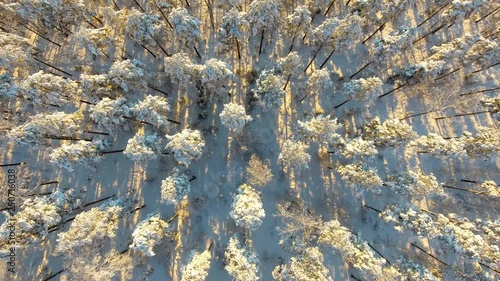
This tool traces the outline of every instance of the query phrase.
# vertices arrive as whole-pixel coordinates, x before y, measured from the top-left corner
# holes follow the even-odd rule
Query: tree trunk
[[[202,58],[199,52],[195,46],[193,46],[194,49],[196,53],[199,58],[199,59],[203,59]]]
[[[437,28],[429,32],[423,36],[413,42],[413,44],[415,44],[421,40],[432,34],[434,34],[441,29],[446,25],[446,24],[447,23],[443,24]]]
[[[441,185],[442,187],[450,189],[459,190],[472,193],[477,194],[481,194],[484,192],[473,190],[462,188],[455,187],[446,185]]]
[[[140,8],[138,9],[142,10],[140,11],[144,13],[147,11],[144,11],[144,10],[141,6],[137,1],[138,0],[134,0],[134,1],[137,6],[138,7]]]
[[[170,22],[162,10],[157,4],[155,0],[153,0],[154,5],[157,7],[161,14],[164,19],[167,23],[171,29],[174,29]]]
[[[179,125],[182,124],[178,121],[177,121],[170,119],[167,118],[166,120],[172,123],[174,123]]]
[[[64,272],[65,269],[61,269],[61,270],[53,274],[51,274],[46,278],[42,280],[44,281],[48,281],[52,279],[63,272]]]
[[[323,45],[323,42],[319,47],[317,51],[315,53],[310,61],[304,70],[304,72],[307,72],[307,70],[311,65],[315,59],[317,55],[321,49]]]
[[[448,3],[444,5],[435,12],[432,14],[422,22],[421,23],[417,25],[417,28],[424,24],[438,13],[443,10],[443,9],[449,5],[451,4]]]
[[[185,2],[188,8],[189,6],[190,8],[190,5],[188,1],[189,0],[185,0]]]
[[[62,69],[56,67],[41,60],[35,57],[33,57],[33,59],[43,64],[48,66],[61,72],[71,77],[72,76],[73,76],[72,74],[62,70]]]
[[[113,3],[115,7],[119,10],[120,10],[120,8],[115,1],[116,0],[112,0]]]
[[[486,70],[490,68],[500,64],[500,61],[492,65],[485,67],[485,68],[474,71],[469,74],[470,75],[477,73],[481,71]]]
[[[492,268],[489,266],[481,262],[478,262],[480,265],[485,267],[497,273],[500,273],[500,271],[496,270],[497,269]]]
[[[53,184],[57,184],[60,182],[58,181],[50,181],[48,182],[44,182],[39,184],[39,186],[41,186]]]
[[[325,60],[321,65],[319,69],[322,69],[329,60],[335,51],[335,48],[334,48],[327,58]]]
[[[88,24],[95,29],[97,29],[97,28],[93,23],[88,20],[84,18],[84,21]]]
[[[479,182],[470,180],[462,179],[460,180],[463,182],[472,183],[479,184]]]
[[[429,256],[436,260],[444,265],[449,266],[448,264],[442,261],[438,258],[431,254],[430,254],[426,251],[412,242],[411,245],[415,247]]]
[[[287,54],[290,54],[292,50],[294,45],[294,41],[295,41],[297,35],[295,35],[292,40],[292,42],[290,46],[289,50]]]
[[[191,182],[193,181],[198,178],[195,176],[194,176],[188,181]]]
[[[41,34],[40,32],[36,31],[28,26],[21,23],[19,23],[20,25],[24,27],[30,31],[34,33],[40,37],[53,44],[57,46],[57,47],[61,47],[61,44],[57,43]]]
[[[357,281],[362,281],[362,280],[356,277],[352,274],[349,276]]]
[[[82,208],[87,207],[91,205],[93,205],[104,201],[111,198],[116,196],[116,194],[113,194],[113,195],[105,197],[106,198],[99,199],[99,200],[88,203],[82,206]]]
[[[157,40],[155,37],[154,40],[155,41],[157,45],[167,57],[170,57],[171,56],[162,46]]]
[[[367,67],[373,63],[375,61],[370,61],[370,62],[366,64],[360,69],[350,76],[349,79],[351,79],[355,76],[361,72]]]
[[[448,73],[438,77],[433,80],[436,81],[446,77],[458,71],[464,67],[460,67]]]
[[[155,54],[144,45],[142,44],[138,44],[142,47],[156,59],[157,57]]]
[[[77,138],[66,136],[52,136],[48,135],[43,137],[46,139],[57,140],[62,140],[79,141],[83,140],[86,141],[92,141],[92,139],[86,138],[82,138],[84,139]]]
[[[348,0],[345,5],[348,6],[351,1],[352,0]]]
[[[400,89],[408,84],[409,83],[408,81],[406,82],[405,83],[401,85],[386,93],[379,96],[377,97],[380,98],[381,98],[395,91]]]
[[[289,74],[287,78],[286,82],[283,88],[283,90],[287,90],[286,89],[291,77],[291,74]]]
[[[381,213],[381,211],[375,208],[365,204],[363,204],[363,207],[365,207],[373,210],[379,213]]]
[[[374,251],[381,257],[385,260],[386,260],[387,264],[390,265],[391,265],[390,261],[385,258],[382,254],[369,243],[367,241],[368,246]]]
[[[479,111],[481,112],[477,112],[469,113],[459,114],[448,116],[444,116],[435,118],[435,120],[445,119],[449,118],[465,116],[476,115],[484,113],[492,113],[489,111]]]
[[[309,95],[307,94],[299,101],[299,103],[303,103],[301,102]]]
[[[264,38],[264,30],[262,30],[261,35],[260,43],[259,48],[259,53],[257,54],[261,55],[263,42]]]
[[[491,91],[493,91],[500,90],[500,87],[495,87],[497,88],[487,89],[482,90],[466,93],[458,95],[460,96],[464,96],[473,94],[486,92]]]
[[[340,107],[348,102],[352,100],[353,99],[347,99],[347,100],[338,105],[337,104],[334,108],[336,109]]]
[[[364,44],[369,40],[379,31],[384,28],[384,27],[386,23],[383,23],[380,27],[375,30],[370,36],[363,41],[362,40],[362,44]]]
[[[26,162],[18,162],[18,163],[2,164],[0,164],[0,167],[6,167],[17,166],[26,164]]]
[[[238,60],[241,61],[241,55],[240,50],[239,41],[236,37],[236,44],[237,50]]]
[[[102,155],[117,153],[120,153],[126,150],[124,149],[119,149],[121,150],[117,150],[105,151],[99,153]]]
[[[109,136],[111,134],[103,132],[91,131],[82,131],[85,133],[94,134],[101,135],[105,135]]]
[[[428,114],[429,113],[434,111],[428,111],[426,112],[419,113],[417,114],[409,115],[405,117],[398,119],[401,121],[409,118],[416,117]]]
[[[166,96],[170,95],[166,92],[156,88],[148,84],[147,87],[153,90],[163,94]]]
[[[496,9],[486,14],[486,15],[475,21],[477,23],[481,21],[487,17],[499,11],[500,9],[500,7],[497,7]]]
[[[135,208],[129,212],[131,213],[130,214],[134,213],[135,212],[144,208],[145,207],[147,206],[144,204],[140,206]]]
[[[335,0],[332,0],[330,4],[324,14],[324,16],[326,16],[332,7],[335,2]]]

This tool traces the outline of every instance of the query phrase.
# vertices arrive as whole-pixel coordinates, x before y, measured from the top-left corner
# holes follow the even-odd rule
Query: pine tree
[[[481,157],[485,159],[495,159],[500,153],[500,134],[497,129],[485,127],[480,127],[474,137],[470,132],[464,132],[462,136],[459,141],[463,144],[464,149],[467,155],[471,158],[477,158]]]
[[[435,226],[434,221],[431,216],[426,213],[420,211],[413,207],[405,207],[398,205],[392,204],[385,207],[379,215],[379,217],[387,223],[392,222],[396,224],[394,227],[396,231],[402,232],[408,230],[412,232],[416,235],[420,237],[424,237],[433,236],[435,231]]]
[[[383,36],[374,42],[375,49],[374,60],[378,63],[385,63],[389,62],[391,58],[402,53],[407,49],[411,47],[416,36],[416,29],[417,28],[413,27],[402,26],[397,29],[392,31],[387,35]]]
[[[297,52],[293,51],[295,52],[290,52],[286,57],[282,58],[279,60],[275,69],[275,72],[288,77],[285,84],[284,89],[286,89],[292,75],[296,75],[300,74],[301,70],[300,68],[301,64],[302,64],[301,59]]]
[[[80,140],[75,143],[62,144],[58,148],[53,149],[49,156],[49,161],[52,163],[56,163],[59,167],[64,168],[71,172],[75,163],[81,164],[95,171],[94,165],[101,160],[100,152],[104,150],[107,146],[104,141],[100,140],[88,141]]]
[[[130,110],[130,114],[134,117],[141,121],[147,122],[154,125],[156,127],[161,128],[165,127],[168,121],[167,114],[171,109],[170,105],[168,101],[165,97],[161,96],[157,96],[147,95],[144,99],[133,106]]]
[[[130,108],[127,104],[127,100],[123,97],[121,97],[115,100],[106,97],[102,99],[99,103],[90,107],[90,118],[97,124],[98,128],[103,129],[110,133],[111,133],[118,127],[127,128],[124,123],[125,123],[125,117],[130,117],[131,112]]]
[[[79,31],[72,35],[75,39],[76,44],[75,51],[79,51],[82,46],[93,57],[109,57],[106,51],[113,46],[114,42],[112,35],[113,30],[109,27],[103,27],[101,28],[89,28],[91,29],[83,28],[79,30]]]
[[[377,171],[375,170],[364,168],[357,164],[348,164],[348,165],[339,166],[338,170],[341,175],[343,180],[350,185],[353,185],[358,191],[364,189],[371,189],[378,193],[379,189],[383,182],[377,174]]]
[[[165,231],[168,227],[168,223],[161,219],[160,213],[153,213],[148,215],[146,219],[140,222],[136,227],[132,234],[132,244],[129,245],[129,248],[142,253],[148,257],[155,256],[153,249],[154,246],[160,244],[164,236]]]
[[[182,270],[181,277],[181,281],[205,281],[209,271],[211,262],[211,252],[208,250],[199,253],[193,250],[190,255],[190,261]]]
[[[378,117],[376,117],[372,120],[363,129],[363,139],[374,141],[374,144],[381,147],[393,146],[398,145],[405,144],[417,138],[417,135],[409,125],[403,123],[398,119],[387,119],[382,123]]]
[[[333,280],[323,262],[323,256],[318,247],[308,247],[297,257],[292,257],[289,264],[282,267],[280,266],[275,268],[272,273],[274,279],[282,281],[331,281]]]
[[[483,181],[485,182],[481,183],[481,187],[488,195],[495,196],[500,196],[500,186],[495,183],[494,181],[489,180],[487,181]]]
[[[125,29],[126,33],[130,36],[137,42],[144,45],[149,46],[158,46],[164,50],[162,46],[168,41],[168,30],[166,25],[162,19],[158,16],[153,14],[142,13],[134,9],[128,16]]]
[[[246,19],[246,12],[241,12],[233,6],[227,13],[223,15],[221,19],[221,23],[218,32],[219,40],[224,44],[228,45],[234,41],[236,45],[238,55],[238,59],[241,60],[241,49],[240,44],[243,40],[248,34],[249,24]]]
[[[285,19],[283,30],[284,28],[285,33],[291,40],[291,45],[289,50],[289,54],[292,50],[297,37],[304,38],[311,30],[311,13],[306,5],[300,5],[295,8],[292,14],[291,14]],[[322,9],[320,7],[314,9]]]
[[[137,161],[141,164],[145,164],[148,160],[155,159],[160,152],[160,146],[161,140],[156,134],[152,134],[146,135],[142,133],[137,133],[133,138],[129,139],[126,148],[123,152],[127,157],[134,161]]]
[[[178,53],[174,54],[170,57],[166,57],[164,60],[164,70],[166,74],[173,82],[183,86],[188,84],[190,80],[194,79],[196,75],[196,71],[198,67],[197,65],[193,63],[191,59],[187,54],[183,52]]]
[[[110,79],[112,83],[119,86],[126,92],[128,92],[135,88],[144,88],[148,85],[145,80],[146,78],[146,74],[140,62],[136,60],[131,61],[127,59],[122,61],[117,61],[113,63],[108,73],[108,79]]]
[[[280,20],[279,15],[280,6],[280,2],[276,0],[255,0],[250,3],[250,7],[247,13],[247,20],[250,26],[251,30],[251,35],[254,37],[260,35],[259,55],[261,54],[264,36],[266,32],[273,34],[279,24]]]
[[[260,267],[258,257],[255,251],[249,247],[246,243],[242,242],[239,237],[235,235],[230,238],[229,242],[224,254],[226,262],[225,268],[232,277],[237,281],[255,281],[259,280],[259,275],[258,275]]]
[[[465,156],[465,152],[464,145],[462,141],[456,139],[452,139],[446,140],[438,134],[431,133],[426,136],[422,136],[413,141],[408,145],[415,146],[424,152],[428,152],[435,156],[454,157],[456,158]]]
[[[8,72],[13,73],[17,70],[20,71],[33,65],[32,59],[34,48],[29,42],[28,40],[23,37],[13,34],[0,31],[0,69],[4,69],[10,71]]]
[[[24,98],[29,99],[34,104],[40,105],[41,104],[52,104],[60,106],[69,103],[69,99],[73,98],[74,96],[78,96],[79,89],[79,85],[74,81],[67,79],[42,71],[39,71],[29,76],[20,83],[18,89]]]
[[[230,69],[228,64],[219,60],[212,58],[205,62],[205,64],[201,66],[201,72],[200,77],[202,88],[206,92],[211,95],[220,95],[227,92],[227,88],[231,86],[230,84],[237,81],[237,78]]]
[[[329,88],[333,85],[333,83],[330,78],[330,74],[328,70],[326,69],[315,69],[309,77],[307,81],[307,89],[308,94],[313,95],[320,95],[320,96],[326,93]]]
[[[107,74],[91,75],[93,74],[80,74],[81,88],[83,96],[86,100],[97,103],[104,97],[113,98],[122,94],[121,87],[111,82],[111,80]]]
[[[192,160],[198,160],[202,155],[205,144],[204,140],[201,135],[200,131],[188,129],[185,129],[180,132],[174,135],[168,135],[166,136],[169,142],[166,146],[165,149],[171,150],[179,164],[186,166],[186,167],[190,165]]]
[[[224,108],[220,114],[221,124],[238,134],[242,131],[243,127],[249,122],[253,120],[251,116],[246,114],[244,106],[232,102],[224,105]]]
[[[410,197],[410,199],[414,197],[420,199],[424,196],[428,194],[444,194],[443,188],[441,186],[437,181],[436,177],[432,173],[428,175],[425,175],[419,172],[410,171],[406,172],[400,173],[393,175],[389,175],[385,182],[388,187],[394,192]]]
[[[265,110],[269,110],[273,108],[279,107],[282,103],[282,99],[285,95],[285,92],[282,88],[283,81],[281,77],[273,73],[273,71],[268,70],[264,70],[259,76],[257,80],[256,85],[254,89],[252,89],[253,93],[258,97],[259,102],[264,109]]]
[[[235,222],[237,226],[242,227],[250,231],[254,231],[261,225],[263,220],[265,216],[265,212],[262,204],[262,200],[260,194],[254,189],[250,186],[246,184],[241,184],[233,197],[233,201],[229,215]]]
[[[307,153],[308,145],[300,141],[296,141],[288,139],[286,140],[278,157],[278,161],[281,166],[286,169],[308,169],[308,163],[311,159],[311,155]]]
[[[356,161],[361,161],[363,162],[367,160],[372,160],[378,152],[373,142],[374,141],[365,141],[360,137],[349,140],[341,154],[348,159],[352,159]]]
[[[170,205],[172,204],[176,205],[186,197],[190,190],[190,184],[189,179],[186,173],[182,172],[175,167],[171,175],[161,182],[161,197],[160,202]]]
[[[341,135],[337,131],[344,126],[337,123],[337,119],[331,119],[330,115],[325,116],[319,115],[306,122],[298,121],[298,134],[299,138],[305,140],[309,141],[318,142],[324,145],[338,147],[344,145],[344,140]]]
[[[189,48],[194,47],[196,52],[196,46],[201,39],[201,32],[200,28],[201,22],[198,18],[191,16],[186,9],[182,8],[174,8],[170,14],[170,21],[174,28],[174,36],[185,46]]]
[[[355,99],[368,105],[372,104],[379,95],[382,94],[382,90],[383,82],[380,78],[376,77],[371,77],[366,79],[362,78],[345,83],[343,86],[345,93],[350,99]]]

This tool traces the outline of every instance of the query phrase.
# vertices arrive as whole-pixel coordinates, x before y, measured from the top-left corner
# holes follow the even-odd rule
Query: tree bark
[[[193,46],[194,49],[196,53],[200,60],[201,58],[202,60],[202,57],[199,52],[195,46]]]
[[[412,242],[411,245],[417,248],[418,249],[431,257],[444,265],[449,266],[449,265],[433,255],[428,253],[428,252],[423,249]]]
[[[295,41],[297,35],[295,35],[292,40],[292,41],[291,45],[287,54],[290,54],[292,50],[294,45],[294,41]]]
[[[137,1],[138,0],[133,0],[135,3],[139,8],[142,12],[142,13],[146,13],[146,12],[142,7]]]
[[[169,93],[166,92],[152,86],[148,84],[147,87],[153,90],[163,94],[166,96],[169,96]]]
[[[489,111],[479,111],[481,112],[477,112],[469,113],[459,114],[448,116],[444,116],[435,118],[435,120],[445,119],[449,118],[465,116],[476,115],[484,113],[492,113]]]
[[[481,21],[487,17],[499,11],[500,9],[500,7],[497,7],[496,9],[486,14],[486,15],[475,21],[477,23]]]
[[[395,91],[400,89],[408,84],[409,83],[408,81],[406,82],[405,83],[401,85],[386,93],[379,96],[377,97],[380,98],[381,98]]]
[[[315,59],[317,55],[321,49],[323,45],[323,42],[319,47],[317,51],[315,53],[310,61],[304,70],[304,72],[307,72],[307,70],[311,65]]]
[[[57,43],[41,34],[40,32],[36,31],[28,26],[21,23],[19,23],[20,25],[24,27],[30,31],[34,33],[40,37],[53,44],[57,46],[57,47],[61,47],[61,44]]]
[[[39,184],[39,186],[41,186],[53,184],[57,184],[60,182],[58,181],[50,181],[48,182],[44,182]]]
[[[18,162],[18,163],[2,164],[0,164],[0,167],[6,167],[17,166],[26,164],[26,162]]]
[[[336,109],[340,107],[348,102],[352,100],[353,99],[347,99],[347,100],[338,105],[337,104],[334,108]]]
[[[478,184],[480,182],[470,180],[462,179],[460,180],[463,182],[465,182]]]
[[[379,31],[383,28],[384,28],[384,27],[386,23],[383,23],[380,27],[375,30],[370,36],[363,41],[362,40],[362,44],[364,44],[369,40]]]
[[[91,131],[82,131],[85,133],[94,134],[101,135],[105,135],[109,136],[111,134],[103,132]]]
[[[144,45],[142,44],[138,44],[142,47],[156,59],[157,57],[155,54]]]
[[[263,42],[264,38],[264,30],[261,31],[261,36],[259,48],[259,53],[257,54],[261,55]]]
[[[289,74],[287,78],[286,82],[283,88],[283,90],[287,90],[286,89],[291,77],[291,74]]]
[[[429,113],[434,111],[428,111],[426,112],[419,113],[417,114],[409,115],[405,117],[398,119],[401,121],[409,118],[416,117],[428,114]]]
[[[367,241],[368,246],[374,251],[381,257],[385,260],[386,260],[387,264],[391,265],[391,262],[386,258],[376,249],[369,243]]]
[[[362,205],[365,207],[371,209],[379,213],[381,213],[381,211],[375,208],[365,204]]]
[[[52,279],[63,272],[64,272],[65,269],[61,269],[61,270],[55,273],[48,276],[47,278],[43,279],[43,281],[48,281]]]
[[[105,151],[99,153],[102,155],[111,154],[115,153],[119,153],[125,151],[125,149],[119,149],[121,150],[117,150]]]
[[[439,9],[432,14],[422,22],[421,23],[417,25],[417,28],[424,24],[438,13],[443,10],[443,9],[449,5],[449,3],[448,3],[444,5]]]
[[[370,62],[366,64],[360,69],[350,76],[349,79],[351,79],[355,76],[361,72],[367,67],[373,63],[375,61],[370,61]]]
[[[35,57],[33,57],[33,59],[43,64],[48,66],[61,72],[71,77],[72,76],[73,76],[72,74],[62,70],[62,69],[56,67],[41,60]]]
[[[91,205],[93,205],[104,201],[111,198],[116,196],[116,194],[113,194],[113,195],[105,197],[106,198],[99,199],[99,200],[88,203],[82,206],[82,208],[87,207]]]
[[[446,77],[458,71],[464,67],[460,67],[446,74],[440,76],[434,79],[434,81],[436,81]]]
[[[157,45],[167,57],[170,57],[171,56],[163,47],[157,40],[155,37],[154,40],[155,41]]]
[[[237,50],[238,60],[241,61],[241,55],[240,50],[239,41],[237,38],[235,39],[236,43]]]
[[[500,87],[495,87],[497,88],[487,89],[482,90],[466,93],[458,95],[460,96],[464,96],[473,94],[486,92],[491,91],[493,91],[500,90]]]
[[[329,60],[335,51],[335,48],[334,48],[327,58],[325,60],[321,65],[319,69],[322,69],[326,64]]]
[[[335,0],[332,0],[330,4],[324,14],[324,16],[326,16],[332,7],[335,2]]]
[[[500,61],[492,65],[485,67],[485,68],[474,71],[469,74],[470,75],[477,73],[481,71],[486,70],[490,68],[500,64]]]

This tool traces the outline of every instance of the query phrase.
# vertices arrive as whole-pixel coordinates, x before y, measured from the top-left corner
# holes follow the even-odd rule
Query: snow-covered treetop
[[[475,34],[468,34],[462,38],[455,39],[450,42],[439,45],[433,46],[431,49],[432,54],[429,58],[433,60],[442,60],[449,61],[455,58],[463,59],[464,56],[473,45],[480,40],[482,36],[477,33]]]
[[[158,16],[153,14],[143,13],[136,10],[132,10],[128,15],[125,30],[128,35],[132,36],[133,39],[143,44],[155,45],[158,40],[165,42],[167,37],[168,33],[167,27],[162,19]]]
[[[434,221],[430,215],[419,210],[412,206],[410,207],[405,207],[398,205],[392,204],[386,206],[378,216],[387,223],[391,222],[396,223],[395,230],[402,232],[408,230],[412,231],[416,235],[420,237],[426,237],[429,235],[433,236],[435,230],[435,226]]]
[[[468,156],[472,158],[481,157],[487,159],[495,159],[496,156],[500,154],[500,132],[497,128],[479,127],[477,132],[474,137],[470,132],[464,132],[462,136],[459,140],[463,145],[464,149]]]
[[[19,92],[26,98],[31,100],[34,104],[42,104],[42,103],[59,105],[60,106],[68,102],[67,99],[78,95],[80,87],[75,81],[57,76],[41,70],[29,76],[20,83],[19,88]]]
[[[249,9],[247,13],[247,20],[250,24],[251,30],[252,35],[255,36],[261,32],[268,30],[274,32],[280,20],[279,13],[281,4],[279,0],[255,0],[250,3]]]
[[[373,102],[382,92],[383,81],[377,77],[371,77],[366,79],[362,78],[350,81],[344,84],[343,88],[346,94],[349,98],[353,98],[360,101],[367,102]]]
[[[221,120],[222,125],[223,125],[231,130],[233,130],[237,133],[241,132],[242,128],[249,122],[253,119],[251,116],[246,114],[245,107],[236,103],[232,102],[231,103],[225,104],[223,109],[219,116]]]
[[[382,13],[384,8],[384,0],[354,0],[349,3],[351,13],[358,13],[362,17],[366,17],[372,21],[378,22],[383,17]]]
[[[298,53],[294,51],[291,51],[286,57],[280,58],[276,67],[276,72],[279,73],[286,75],[295,75],[301,73],[301,63],[302,65],[301,59]]]
[[[313,14],[317,14],[321,12],[322,11],[326,11],[331,2],[330,0],[306,0],[305,2],[308,8],[311,12]]]
[[[309,145],[305,143],[300,141],[296,141],[288,139],[284,143],[281,151],[278,157],[278,161],[281,166],[286,169],[290,168],[295,169],[308,169],[308,163],[311,159],[311,156],[307,152]]]
[[[113,84],[110,80],[107,74],[91,75],[93,74],[81,74],[80,76],[82,93],[88,100],[92,101],[99,102],[103,96],[106,97],[110,97],[117,96],[121,94],[121,90],[120,86]]]
[[[5,99],[10,99],[17,96],[18,87],[12,78],[12,76],[9,72],[5,72],[5,73],[0,74],[0,97],[4,98]]]
[[[172,150],[177,161],[181,164],[185,166],[189,166],[192,160],[197,160],[202,156],[205,145],[204,140],[199,130],[184,129],[181,132],[174,135],[166,135],[169,142],[164,149]]]
[[[72,136],[80,131],[83,116],[82,112],[78,111],[71,114],[67,114],[63,112],[57,112],[49,114],[41,113],[30,118],[32,119],[20,126],[12,129],[7,135],[18,144],[26,144],[30,145],[43,143],[42,142],[45,136]]]
[[[476,9],[490,2],[487,0],[453,0],[450,7],[441,14],[441,19],[454,22],[458,19],[462,19],[468,17]]]
[[[259,102],[265,110],[269,110],[273,108],[279,107],[282,103],[282,99],[285,95],[285,92],[282,88],[283,81],[282,77],[277,75],[271,70],[263,70],[259,76],[256,83],[256,87],[252,90],[259,100]]]
[[[416,28],[414,27],[401,26],[397,30],[391,31],[388,35],[382,36],[382,38],[375,40],[374,44],[375,48],[375,53],[374,57],[377,62],[382,62],[402,52],[409,47],[412,46],[413,41],[416,39]]]
[[[170,14],[170,21],[174,28],[174,36],[178,38],[184,44],[189,47],[194,46],[197,42],[201,40],[201,33],[200,28],[201,22],[198,18],[191,16],[185,8],[174,8]]]
[[[362,188],[372,189],[376,192],[378,192],[380,187],[383,183],[383,182],[377,174],[377,170],[363,168],[363,167],[357,164],[349,164],[344,166],[339,166],[338,170],[342,177],[342,179],[351,185],[354,185],[358,191],[363,190]]]
[[[442,60],[435,60],[430,57],[423,61],[413,64],[408,65],[401,71],[400,75],[404,78],[408,80],[412,79],[412,83],[417,83],[421,81],[431,80],[435,78],[442,73],[445,68],[445,65],[447,65],[446,61]]]
[[[396,261],[396,265],[402,274],[411,280],[434,281],[438,280],[427,268],[410,260],[406,258],[401,257]]]
[[[378,152],[375,146],[373,141],[369,141],[363,140],[360,136],[347,142],[345,146],[344,150],[342,150],[342,154],[344,157],[358,161],[363,161],[373,159]]]
[[[425,175],[419,172],[407,171],[409,172],[405,172],[388,176],[386,182],[387,186],[394,192],[404,195],[408,195],[411,197],[415,197],[419,199],[423,196],[430,193],[435,194],[443,194],[443,189],[433,174]]]
[[[307,85],[308,93],[312,95],[320,95],[325,93],[333,84],[333,83],[330,78],[330,74],[328,70],[325,68],[321,69],[315,69],[309,77],[307,81]]]
[[[200,68],[201,73],[200,78],[203,89],[209,93],[214,94],[221,94],[226,91],[227,87],[230,87],[231,82],[235,82],[238,79],[231,70],[229,65],[224,62],[214,58],[207,60]]]
[[[131,115],[136,117],[139,120],[147,122],[152,124],[157,127],[164,127],[167,123],[167,113],[171,110],[170,105],[167,99],[163,96],[156,96],[148,95],[142,100],[133,106],[130,110]]]
[[[495,97],[491,98],[485,98],[481,100],[481,104],[489,110],[490,112],[495,113],[499,113],[500,111],[500,97]]]
[[[188,83],[193,76],[195,75],[195,71],[197,67],[192,61],[190,57],[184,52],[181,52],[174,54],[170,57],[166,57],[164,60],[164,70],[168,77],[174,82],[178,84],[184,85]]]
[[[141,252],[148,257],[154,256],[155,254],[153,250],[153,246],[160,244],[166,230],[168,226],[167,222],[161,219],[161,215],[158,213],[153,213],[148,215],[146,219],[140,222],[136,227],[132,234],[133,241],[129,246],[130,249]]]
[[[411,9],[411,7],[415,6],[417,2],[417,0],[393,0],[391,1],[384,1],[384,6],[381,10],[383,14],[383,17],[387,20],[394,18],[402,12],[407,11]]]
[[[306,122],[298,121],[298,132],[299,138],[311,141],[315,141],[329,146],[341,146],[344,144],[344,140],[341,135],[336,132],[343,127],[342,125],[337,123],[337,119],[330,119],[330,115],[325,116],[319,115]]]
[[[246,12],[240,12],[237,8],[233,7],[226,13],[222,17],[220,26],[218,32],[221,41],[227,44],[229,43],[229,40],[233,39],[241,40],[248,34],[249,24],[246,19]]]
[[[97,254],[103,245],[103,243],[107,237],[112,238],[116,235],[116,230],[118,227],[118,219],[124,210],[125,206],[123,200],[118,199],[114,200],[108,200],[99,207],[95,207],[87,211],[85,211],[77,215],[66,232],[62,232],[58,234],[57,243],[54,253],[55,255],[64,254],[70,257],[80,254],[82,252],[93,253]]]
[[[7,33],[3,31],[0,31],[0,69],[4,68],[12,72],[17,68],[21,69],[29,66],[32,62],[32,57],[33,47],[26,38],[11,33]]]
[[[161,149],[160,147],[161,139],[155,134],[151,134],[145,135],[142,133],[137,133],[133,138],[129,139],[126,148],[123,152],[127,157],[134,161],[139,161],[140,163],[144,163],[151,159],[156,159],[158,152],[159,154]]]
[[[383,147],[393,145],[404,144],[417,138],[417,135],[409,125],[403,123],[398,119],[387,119],[382,124],[378,117],[375,117],[371,122],[364,127],[363,132],[363,138],[365,139],[374,141],[375,145]]]
[[[284,24],[284,31],[292,38],[302,34],[305,35],[311,31],[311,13],[306,5],[298,5],[294,10],[292,14],[288,15]]]
[[[173,204],[177,204],[184,199],[187,194],[189,193],[190,189],[190,184],[189,179],[186,173],[182,172],[175,167],[171,175],[161,182],[161,197],[160,202],[169,205]]]
[[[69,171],[73,171],[73,164],[78,163],[82,164],[87,167],[94,170],[93,164],[99,162],[101,158],[99,153],[106,147],[104,142],[101,140],[88,141],[84,140],[80,140],[75,143],[62,144],[58,147],[52,150],[49,156],[49,160],[51,163],[55,163],[61,167],[66,169]]]
[[[112,34],[113,30],[107,26],[100,28],[95,29],[93,28],[82,28],[72,35],[75,39],[77,44],[83,47],[91,54],[95,56],[104,56],[106,55],[103,49],[113,44]]]
[[[496,41],[483,38],[485,37],[480,36],[477,42],[473,45],[470,48],[465,55],[465,60],[468,62],[473,62],[481,66],[481,67],[485,67],[490,65],[494,62],[500,60],[500,45]]]
[[[236,225],[252,231],[256,230],[262,223],[265,216],[265,210],[264,210],[260,194],[254,189],[250,186],[246,184],[241,184],[233,196],[233,201],[229,215],[235,220]]]
[[[98,126],[98,128],[103,129],[109,132],[113,132],[116,127],[122,127],[125,121],[124,117],[130,117],[130,109],[125,98],[121,97],[115,100],[110,99],[105,97],[98,103],[90,107],[90,117]]]
[[[9,236],[15,235],[16,243],[27,244],[44,240],[49,228],[56,225],[61,221],[61,217],[59,213],[59,209],[46,197],[37,197],[32,199],[28,199],[22,203],[20,210],[17,210],[14,216],[0,226],[0,237],[2,240],[9,239]]]
[[[453,139],[446,140],[438,134],[430,133],[425,136],[421,136],[414,141],[410,142],[409,145],[418,147],[419,149],[430,153],[435,156],[443,156],[460,157],[465,156],[464,144],[459,140]]]
[[[145,88],[147,85],[146,78],[146,74],[140,62],[134,59],[133,61],[127,59],[122,61],[117,61],[113,63],[108,73],[108,78],[114,83],[122,88],[126,93],[134,87],[140,87]]]
[[[193,250],[190,255],[190,262],[186,266],[182,268],[181,281],[205,281],[210,267],[211,261],[211,252],[208,250],[198,253]]]
[[[308,280],[313,281],[334,281],[330,275],[328,270],[323,263],[323,255],[318,247],[308,247],[297,257],[292,257],[289,264],[282,267],[280,265],[274,269],[272,273],[274,279],[281,281],[304,281]]]
[[[354,252],[354,248],[352,242],[352,234],[349,229],[341,225],[339,221],[335,220],[331,220],[323,224],[323,226],[320,231],[320,234],[318,239],[318,243],[324,244],[332,248],[343,256],[349,255],[347,254]]]
[[[495,183],[494,181],[489,180],[487,181],[483,181],[485,182],[481,183],[481,188],[484,189],[487,194],[493,196],[500,196],[500,186]]]
[[[225,269],[235,280],[256,281],[260,279],[258,274],[260,266],[258,257],[255,251],[249,247],[246,243],[242,242],[239,237],[235,235],[230,238],[228,245],[224,254],[226,261]]]
[[[363,22],[362,18],[356,14],[350,14],[341,20],[334,18],[328,18],[320,25],[313,30],[312,35],[312,42],[317,45],[328,45],[332,47],[337,51],[343,51],[353,46],[355,42],[362,38],[363,34],[361,26]]]

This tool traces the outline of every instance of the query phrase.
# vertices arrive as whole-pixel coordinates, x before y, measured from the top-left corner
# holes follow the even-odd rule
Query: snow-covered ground
[[[146,0],[82,1],[43,1],[23,0],[0,3],[0,75],[2,187],[1,252],[7,255],[0,271],[3,280],[107,280],[500,280],[500,212],[499,205],[500,162],[498,34],[499,4],[494,1],[362,1],[280,1]],[[9,218],[16,217],[15,274],[9,272]],[[80,18],[72,19],[64,8],[86,9]],[[64,13],[63,24],[44,27],[42,17],[49,23]],[[9,214],[9,198],[15,198],[16,208]],[[16,174],[15,192],[9,191],[12,175]],[[35,14],[41,2],[54,6],[39,11]],[[57,75],[40,75],[40,69]],[[8,33],[27,38],[26,43]],[[37,48],[31,55],[28,43]]]

